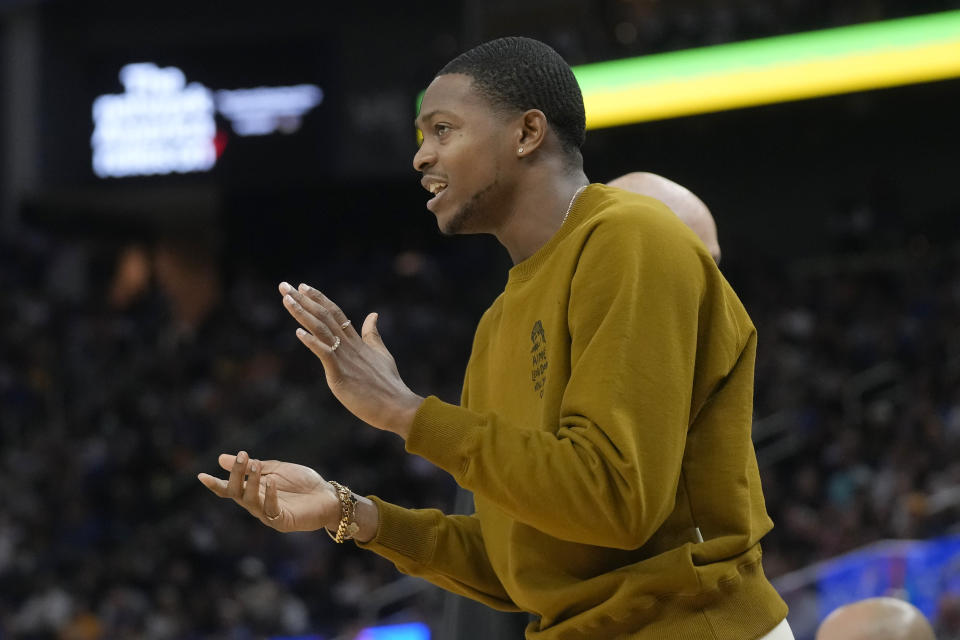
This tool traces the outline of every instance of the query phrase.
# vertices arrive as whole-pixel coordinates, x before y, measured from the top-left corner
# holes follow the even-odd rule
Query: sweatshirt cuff
[[[394,562],[401,559],[409,560],[426,565],[432,558],[436,545],[437,532],[435,518],[423,511],[406,509],[382,500],[372,495],[366,497],[376,504],[379,516],[379,524],[376,535],[370,541],[363,543],[356,541],[357,546],[374,552]]]
[[[483,416],[467,409],[441,401],[436,396],[429,396],[421,404],[416,414],[405,444],[406,451],[421,456],[449,473],[459,482],[467,468],[470,458],[471,443],[475,441],[476,435],[484,426]]]

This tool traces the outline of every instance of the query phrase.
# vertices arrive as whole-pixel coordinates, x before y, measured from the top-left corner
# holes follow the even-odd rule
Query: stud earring
[[[523,152],[523,147],[521,147],[523,146],[519,147],[518,152],[520,154],[524,153]]]

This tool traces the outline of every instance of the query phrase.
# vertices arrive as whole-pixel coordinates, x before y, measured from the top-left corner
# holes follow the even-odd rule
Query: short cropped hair
[[[495,109],[524,111],[537,108],[544,113],[550,126],[558,136],[566,152],[580,151],[585,139],[585,113],[581,89],[569,65],[554,49],[542,42],[524,37],[504,37],[481,44],[463,53],[444,66],[437,75],[463,74],[472,78],[474,85]]]

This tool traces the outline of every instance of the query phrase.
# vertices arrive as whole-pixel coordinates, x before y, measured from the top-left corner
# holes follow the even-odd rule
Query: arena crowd
[[[364,426],[342,409],[325,388],[319,363],[297,342],[273,283],[250,269],[236,269],[228,276],[182,247],[153,244],[118,244],[25,230],[0,246],[0,454],[6,477],[0,488],[0,638],[244,638],[304,635],[347,637],[361,622],[361,600],[371,590],[398,578],[391,565],[358,549],[334,545],[322,534],[280,535],[210,498],[194,478],[199,470],[211,471],[218,452],[249,446],[260,457],[299,461],[361,490],[414,506],[451,507],[455,487],[450,477],[402,450],[400,439]],[[758,443],[767,503],[777,526],[764,542],[766,571],[773,577],[883,538],[925,538],[955,531],[960,516],[960,270],[960,247],[917,237],[879,247],[863,246],[841,232],[836,247],[824,257],[747,270],[735,261],[729,274],[759,329],[755,414],[758,426],[775,425],[773,444]],[[351,314],[379,311],[383,335],[411,387],[455,401],[476,320],[496,285],[463,287],[470,260],[409,253],[339,257],[310,274]],[[427,594],[380,613],[435,621],[440,600]],[[941,637],[958,637],[957,619],[945,601]],[[199,283],[200,297],[184,295],[185,283]]]

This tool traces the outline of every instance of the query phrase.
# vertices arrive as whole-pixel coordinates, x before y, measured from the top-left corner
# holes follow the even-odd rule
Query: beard
[[[495,177],[493,181],[485,187],[471,196],[440,230],[443,235],[454,235],[464,233],[475,233],[481,225],[485,206],[488,202],[490,193],[498,186],[499,178]]]

